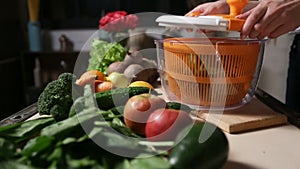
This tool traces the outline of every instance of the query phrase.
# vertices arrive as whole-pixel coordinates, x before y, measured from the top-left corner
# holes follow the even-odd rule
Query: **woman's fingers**
[[[254,38],[258,35],[260,34],[259,26],[253,26],[260,21],[265,14],[267,10],[267,8],[265,7],[257,6],[257,7],[247,12],[244,16],[245,17],[247,17],[244,24],[242,29],[241,32],[241,36],[243,40],[246,36],[249,36],[250,38]],[[242,19],[244,19],[245,18],[239,17]]]
[[[300,16],[300,0],[264,0],[252,4],[252,9],[249,7],[250,10],[235,17],[241,19],[246,19],[242,29],[240,33],[242,40],[248,36],[251,38],[257,38],[261,39],[267,36],[270,38],[274,38],[294,29],[300,26],[300,19],[297,18]],[[229,12],[229,7],[226,1],[214,1],[216,2],[205,3],[198,6],[185,15],[190,15],[197,16],[202,15],[225,14]]]
[[[243,14],[237,16],[236,18],[245,19],[244,25],[241,31],[241,38],[243,39],[247,37],[254,38],[262,39],[266,37],[275,38],[287,32],[296,29],[300,24],[300,20],[295,18],[300,17],[300,4],[299,0],[284,1],[272,0],[264,0],[259,3],[256,7],[249,11]]]
[[[200,15],[201,15],[202,11],[201,9],[195,9],[191,11],[186,14],[185,15],[185,16],[196,17]]]
[[[225,14],[229,12],[229,7],[226,1],[216,1],[214,2],[210,2],[202,4],[199,5],[187,13],[185,16],[189,16],[196,15],[196,16],[203,15],[220,14]]]

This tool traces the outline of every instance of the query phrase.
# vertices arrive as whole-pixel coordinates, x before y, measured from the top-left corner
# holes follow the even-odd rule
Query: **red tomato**
[[[181,110],[169,109],[157,109],[149,116],[145,129],[145,133],[148,141],[169,141],[174,140],[179,132],[188,125],[194,122],[187,112]]]
[[[129,99],[125,105],[124,110],[124,121],[127,127],[128,127],[134,132],[137,134],[144,135],[145,133],[145,126],[149,115],[157,109],[166,107],[166,101],[161,98],[157,96],[146,93],[147,94],[144,94],[136,95],[130,98]]]

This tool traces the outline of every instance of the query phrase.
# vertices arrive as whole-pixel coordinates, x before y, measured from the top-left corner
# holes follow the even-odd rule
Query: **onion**
[[[143,70],[145,69],[140,65],[138,64],[133,64],[129,65],[125,70],[124,73],[126,76],[126,77],[130,79],[135,78],[137,74]]]
[[[141,64],[145,69],[156,68],[157,68],[157,65],[155,61],[154,60],[146,59],[148,58],[143,58]]]
[[[120,61],[116,61],[118,62],[114,62],[110,64],[108,68],[107,73],[110,74],[113,72],[123,73],[123,72],[126,67],[124,63]]]

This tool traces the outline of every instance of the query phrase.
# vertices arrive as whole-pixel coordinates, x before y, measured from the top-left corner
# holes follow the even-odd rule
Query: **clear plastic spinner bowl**
[[[162,88],[164,93],[169,100],[181,102],[198,109],[205,109],[209,108],[218,109],[236,108],[247,103],[252,99],[256,89],[262,64],[264,50],[265,40],[242,40],[238,38],[230,38],[170,38],[156,41],[157,55],[159,69]]]

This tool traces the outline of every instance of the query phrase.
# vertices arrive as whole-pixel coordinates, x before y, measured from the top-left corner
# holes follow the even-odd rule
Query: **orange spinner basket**
[[[244,40],[221,38],[205,38],[201,39],[197,38],[170,38],[163,41],[165,65],[165,70],[167,74],[167,78],[170,91],[178,98],[185,103],[202,106],[226,106],[239,104],[246,95],[251,85],[256,86],[257,81],[253,83],[252,81],[256,71],[261,49],[261,41],[257,40]]]

